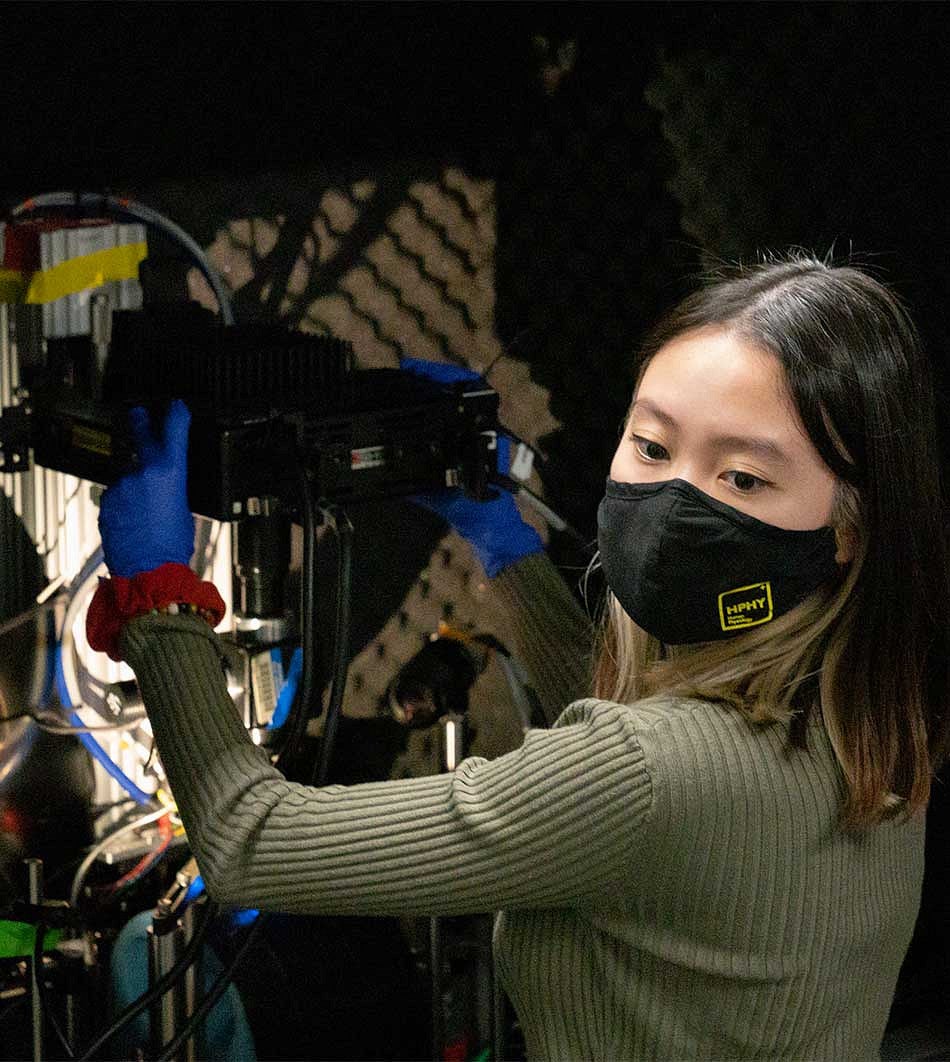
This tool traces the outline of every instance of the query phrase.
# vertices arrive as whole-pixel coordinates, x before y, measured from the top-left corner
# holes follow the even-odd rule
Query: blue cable
[[[91,734],[81,732],[76,735],[80,741],[111,777],[119,783],[137,803],[144,806],[153,804],[155,799],[137,786],[109,757],[102,747]],[[57,643],[55,659],[55,677],[57,693],[63,706],[70,710],[69,719],[73,725],[80,727],[85,725],[82,719],[73,707],[66,684],[62,666],[62,645]]]
[[[284,724],[288,716],[297,691],[302,671],[302,649],[298,646],[294,652],[283,684],[279,693],[274,712],[268,725],[268,729],[276,729]]]
[[[230,919],[231,927],[238,928],[254,923],[259,916],[260,912],[256,909],[248,909],[238,908],[231,913]]]
[[[230,922],[233,927],[242,927],[253,923],[261,912],[257,909],[243,908],[235,908],[230,913]],[[199,897],[206,890],[202,876],[199,874],[194,877],[186,892],[181,905],[187,906]]]
[[[185,905],[189,904],[204,892],[205,888],[202,876],[198,873],[193,879],[186,891],[183,901]]]

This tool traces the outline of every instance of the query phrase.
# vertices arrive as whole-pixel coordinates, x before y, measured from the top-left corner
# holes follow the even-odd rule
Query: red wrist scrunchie
[[[123,660],[119,646],[119,638],[124,625],[138,616],[176,604],[192,604],[205,616],[212,627],[220,623],[227,608],[213,583],[202,581],[194,571],[184,564],[170,562],[128,578],[118,576],[101,579],[89,607],[86,622],[87,641],[93,650],[106,652],[111,659],[118,662]]]

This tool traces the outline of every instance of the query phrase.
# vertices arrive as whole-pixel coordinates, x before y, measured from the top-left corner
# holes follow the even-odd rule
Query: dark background
[[[917,318],[935,366],[944,453],[946,449],[950,128],[950,7],[939,3],[666,3],[588,4],[7,3],[0,6],[3,101],[0,111],[0,195],[9,205],[37,192],[76,187],[124,192],[163,210],[206,246],[229,217],[308,215],[315,188],[335,179],[385,175],[397,203],[402,183],[453,163],[496,182],[498,233],[496,262],[497,330],[510,355],[528,362],[534,379],[551,390],[551,410],[565,426],[543,440],[545,495],[588,538],[630,386],[630,353],[644,330],[714,263],[793,245],[855,257],[898,288]],[[950,944],[946,905],[948,840],[945,815],[931,832],[927,912],[904,983],[897,1018],[913,1018],[946,991]],[[266,267],[285,279],[297,249],[281,245]],[[550,548],[556,560],[570,561],[570,544],[555,536]],[[238,313],[254,313],[250,298],[237,299]]]
[[[38,191],[80,187],[127,192],[164,210],[206,245],[229,216],[305,213],[316,178],[434,173],[450,161],[498,183],[497,328],[511,356],[528,360],[536,380],[552,390],[552,412],[566,427],[546,442],[545,486],[556,507],[585,533],[593,533],[593,513],[628,393],[630,351],[649,323],[687,290],[708,264],[794,244],[859,257],[897,285],[912,304],[944,383],[948,293],[947,244],[949,12],[944,4],[672,3],[598,4],[6,3],[0,12],[4,53],[0,193],[10,203]]]

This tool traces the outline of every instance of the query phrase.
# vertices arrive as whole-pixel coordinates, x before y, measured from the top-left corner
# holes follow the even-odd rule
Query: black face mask
[[[601,561],[608,585],[623,608],[639,626],[666,644],[686,644],[724,639],[777,618],[838,572],[835,533],[831,527],[800,531],[782,529],[759,520],[713,498],[681,479],[636,485],[607,479],[605,496],[598,509],[598,533]]]

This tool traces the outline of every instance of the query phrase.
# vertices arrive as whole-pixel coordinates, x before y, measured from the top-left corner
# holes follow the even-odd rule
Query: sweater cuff
[[[141,615],[165,609],[172,605],[190,605],[213,628],[223,619],[226,609],[224,602],[214,585],[209,582],[203,582],[193,570],[184,564],[170,562],[128,578],[117,576],[101,579],[88,610],[86,624],[87,641],[92,649],[105,652],[116,662],[123,660],[120,642],[121,631],[129,621]]]

